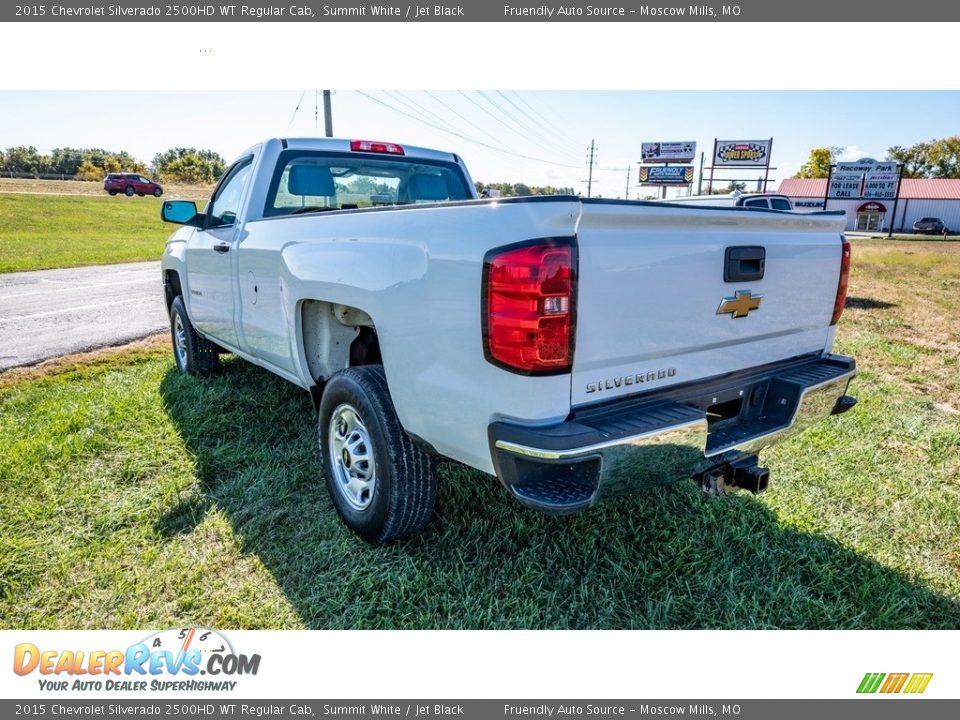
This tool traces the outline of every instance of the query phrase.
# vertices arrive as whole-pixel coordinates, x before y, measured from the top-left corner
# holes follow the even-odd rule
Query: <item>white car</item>
[[[317,407],[324,477],[336,508],[348,526],[373,543],[385,542],[416,532],[429,522],[437,493],[436,458],[445,456],[497,477],[522,504],[549,512],[572,512],[619,493],[693,476],[708,492],[765,489],[769,472],[756,461],[759,448],[854,404],[845,391],[855,372],[854,359],[830,353],[846,293],[850,253],[842,213],[739,212],[731,208],[556,196],[478,200],[467,169],[457,155],[391,143],[326,139],[272,139],[251,147],[226,171],[202,214],[191,201],[164,201],[161,216],[183,226],[169,238],[161,269],[177,367],[202,376],[216,369],[220,352],[231,352],[310,391]]]
[[[782,211],[793,211],[793,204],[789,197],[781,194],[765,193],[746,194],[737,191],[727,194],[717,194],[675,197],[660,201],[665,202],[695,205],[703,205],[777,210]]]

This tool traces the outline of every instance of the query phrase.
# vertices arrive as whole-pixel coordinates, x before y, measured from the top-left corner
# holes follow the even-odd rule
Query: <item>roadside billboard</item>
[[[642,143],[641,154],[641,162],[646,163],[688,163],[693,161],[696,153],[696,141],[682,141],[680,142],[648,142]]]
[[[732,167],[764,167],[769,166],[772,140],[715,140],[714,157],[714,165]]]
[[[639,170],[639,180],[641,185],[677,185],[686,186],[692,183],[694,176],[694,170],[692,166],[641,166]]]

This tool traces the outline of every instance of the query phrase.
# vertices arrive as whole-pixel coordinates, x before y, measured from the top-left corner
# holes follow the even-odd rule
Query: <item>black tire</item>
[[[117,191],[115,190],[111,190],[109,191],[108,191],[111,196],[115,196],[117,195]]]
[[[328,490],[338,513],[346,525],[370,543],[378,545],[412,535],[421,530],[431,519],[436,500],[438,487],[435,458],[417,446],[401,427],[389,393],[383,368],[380,364],[344,369],[334,375],[324,389],[318,413],[318,436],[323,470]],[[334,418],[342,422],[345,407],[355,411],[364,433],[358,445],[367,457],[372,456],[374,472],[368,497],[351,496],[348,486],[350,464],[345,457],[335,463],[333,455],[337,453],[334,434],[341,435]],[[348,446],[351,435],[343,431],[344,448]],[[365,461],[354,459],[355,468]]]
[[[131,186],[127,186],[124,191],[125,195],[129,197],[132,197],[135,193],[135,189]]]
[[[171,336],[175,363],[181,372],[196,375],[209,375],[219,367],[219,357],[215,345],[198,334],[190,321],[186,311],[182,296],[177,296],[173,301],[170,312]],[[182,330],[182,335],[178,340],[178,335]]]
[[[162,189],[158,187],[159,188],[155,188],[152,194],[156,197],[158,198],[162,196]]]
[[[144,197],[144,193],[138,193],[136,194],[140,197]]]

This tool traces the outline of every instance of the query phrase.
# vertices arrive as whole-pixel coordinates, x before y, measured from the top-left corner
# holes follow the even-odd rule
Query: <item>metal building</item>
[[[912,232],[914,222],[922,218],[931,217],[939,218],[953,232],[960,232],[960,179],[903,179],[895,218],[893,218],[894,204],[892,200],[851,200],[831,199],[826,201],[826,210],[844,210],[847,215],[847,230],[854,231],[880,232],[889,230],[892,218],[894,232]],[[781,182],[778,192],[790,197],[797,211],[823,210],[827,185],[827,179],[788,179]]]

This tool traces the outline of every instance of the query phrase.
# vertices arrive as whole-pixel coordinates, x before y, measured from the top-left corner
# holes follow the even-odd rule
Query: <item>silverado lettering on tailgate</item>
[[[586,392],[589,393],[619,388],[625,386],[644,383],[675,376],[677,371],[674,367],[670,367],[652,371],[602,380],[597,383],[588,383],[586,387]]]

